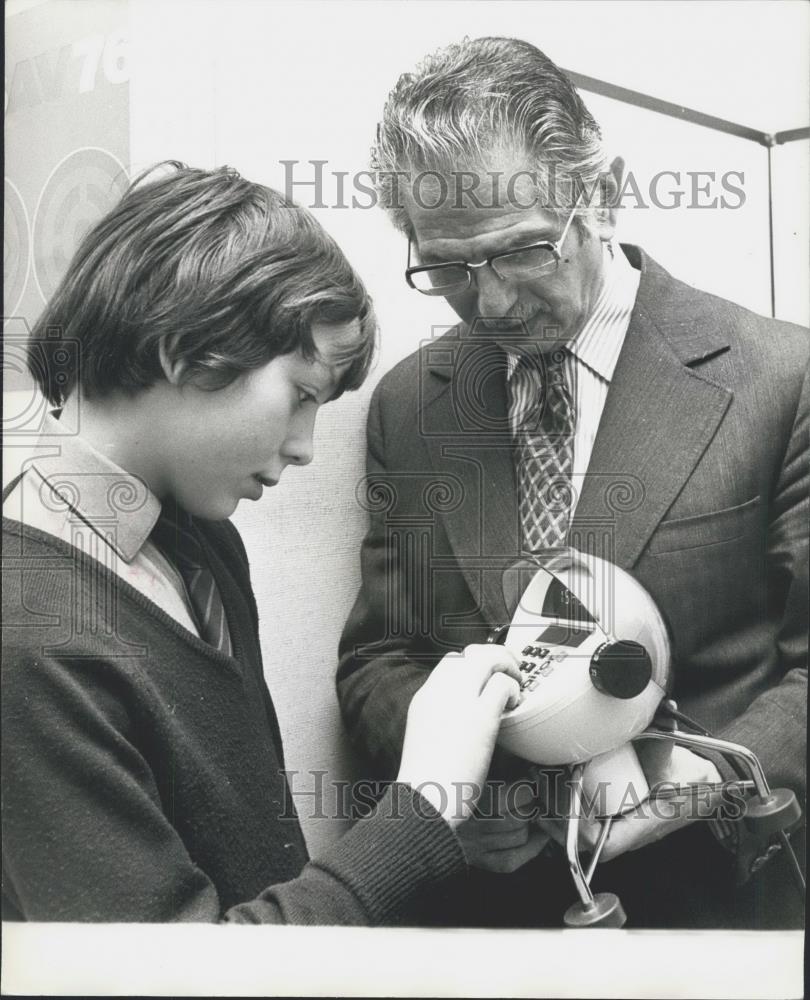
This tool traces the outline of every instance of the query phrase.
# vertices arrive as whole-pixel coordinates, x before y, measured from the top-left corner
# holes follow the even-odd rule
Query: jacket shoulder
[[[810,330],[800,325],[766,316],[716,294],[699,289],[673,276],[640,250],[630,247],[640,258],[642,275],[636,304],[661,328],[672,347],[680,356],[692,351],[691,357],[696,357],[697,345],[703,341],[710,347],[724,344],[730,347],[739,360],[750,368],[766,374],[803,373],[810,357]]]
[[[461,325],[459,324],[438,337],[426,341],[416,350],[401,360],[384,374],[376,386],[372,395],[372,404],[384,407],[390,404],[409,403],[418,397],[420,381],[424,376],[433,359],[441,354],[446,360],[449,351],[454,353],[460,343]]]

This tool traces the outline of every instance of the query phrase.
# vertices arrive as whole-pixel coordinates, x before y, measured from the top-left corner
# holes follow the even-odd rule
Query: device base
[[[565,927],[574,928],[594,927],[621,928],[626,922],[626,915],[619,899],[614,893],[599,893],[594,895],[592,904],[575,903],[570,906],[564,916]]]
[[[794,791],[784,788],[777,788],[772,790],[768,797],[754,796],[746,802],[744,820],[746,825],[752,832],[762,836],[772,834],[786,829],[801,818],[801,810]]]

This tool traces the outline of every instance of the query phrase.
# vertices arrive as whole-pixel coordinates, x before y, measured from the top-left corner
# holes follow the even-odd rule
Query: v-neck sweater
[[[391,784],[369,818],[363,819],[316,860],[310,861],[286,780],[279,727],[262,669],[257,612],[245,549],[231,523],[198,521],[231,627],[233,657],[214,649],[107,568],[56,537],[4,517],[2,714],[3,774],[3,914],[6,919],[116,921],[182,920],[316,924],[373,924],[397,922],[420,891],[465,870],[463,851],[449,826],[424,798],[405,784]]]

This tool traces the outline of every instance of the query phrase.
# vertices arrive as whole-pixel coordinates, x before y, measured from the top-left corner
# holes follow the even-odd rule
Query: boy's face
[[[298,352],[275,358],[263,367],[244,374],[224,389],[212,391],[189,385],[171,387],[171,427],[155,428],[155,435],[165,434],[162,446],[161,492],[171,494],[192,514],[214,520],[230,517],[241,499],[259,500],[265,487],[277,484],[287,464],[305,465],[313,458],[313,432],[318,407],[331,398],[349,362],[334,360],[360,337],[358,320],[334,325],[316,323],[313,327],[313,339],[319,356],[310,363]]]

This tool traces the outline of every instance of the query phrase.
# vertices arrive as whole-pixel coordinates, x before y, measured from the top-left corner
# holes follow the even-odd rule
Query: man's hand
[[[469,645],[460,653],[447,654],[433,670],[425,683],[414,696],[410,704],[398,780],[407,783],[424,795],[455,829],[472,814],[486,778],[503,710],[518,705],[521,696],[519,686],[520,674],[516,657],[502,645]]]
[[[660,840],[701,817],[708,818],[710,805],[720,803],[716,796],[686,795],[642,803],[638,808],[614,821],[601,856],[602,861],[608,861],[627,851],[634,850]],[[642,741],[635,747],[651,789],[658,785],[714,784],[722,782],[722,778],[714,763],[680,746]]]
[[[628,851],[635,850],[662,839],[699,818],[708,818],[713,806],[719,804],[721,793],[686,795],[643,802],[635,809],[614,820],[600,857],[600,861],[608,861]],[[696,784],[710,784],[722,782],[722,778],[714,764],[683,747],[640,740],[635,746],[650,787]],[[582,817],[579,829],[579,846],[582,851],[593,851],[602,828],[602,822]],[[543,818],[537,821],[539,826],[561,845],[565,845],[565,823],[561,819]],[[560,808],[558,803],[555,810],[560,816]]]
[[[549,842],[549,834],[539,829],[531,820],[531,813],[535,800],[533,788],[525,782],[516,782],[508,786],[498,783],[488,784],[479,803],[478,811],[458,827],[457,832],[470,866],[497,873],[511,873],[535,857]]]

